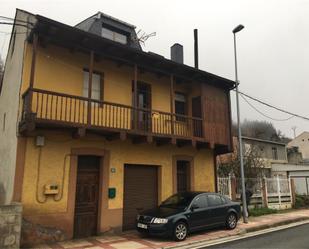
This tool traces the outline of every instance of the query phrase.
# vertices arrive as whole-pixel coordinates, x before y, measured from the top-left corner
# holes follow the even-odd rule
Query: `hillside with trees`
[[[269,140],[279,142],[287,143],[292,140],[291,139],[287,137],[279,130],[277,130],[271,122],[254,120],[249,120],[245,119],[244,122],[241,123],[242,135],[248,137],[256,138],[265,140]],[[237,136],[238,133],[237,128],[237,124],[233,122],[232,129],[233,136]]]

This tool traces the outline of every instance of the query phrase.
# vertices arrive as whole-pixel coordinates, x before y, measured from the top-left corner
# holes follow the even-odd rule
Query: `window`
[[[220,196],[222,203],[222,204],[226,204],[230,201],[226,198],[228,197]]]
[[[180,93],[175,93],[175,112],[176,114],[185,115],[187,114],[186,105],[186,96],[184,94]],[[185,121],[183,117],[176,116],[176,120],[179,121]]]
[[[102,101],[103,99],[103,91],[102,76],[101,74],[93,73],[92,80],[92,87],[91,98],[93,99]],[[84,71],[84,76],[83,93],[83,97],[88,97],[89,81],[89,73],[88,71]]]
[[[277,148],[276,147],[272,147],[272,156],[274,160],[278,160],[278,155]]]
[[[205,208],[207,207],[207,203],[206,196],[200,196],[198,197],[194,200],[193,205],[195,205],[199,208]]]
[[[216,195],[208,195],[207,198],[208,205],[211,207],[222,205],[222,201],[220,196]]]
[[[192,200],[193,200],[193,196],[190,193],[186,192],[182,192],[184,193],[179,193],[174,195],[170,197],[161,203],[163,204],[159,205],[162,207],[185,207],[189,206]]]
[[[102,27],[102,37],[118,42],[122,44],[127,44],[127,36],[111,30],[104,27]]]

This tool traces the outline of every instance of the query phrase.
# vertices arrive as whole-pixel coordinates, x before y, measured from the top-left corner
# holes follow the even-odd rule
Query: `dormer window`
[[[114,31],[104,27],[102,27],[102,37],[109,39],[113,41],[118,42],[122,44],[127,44],[127,36],[118,32]]]

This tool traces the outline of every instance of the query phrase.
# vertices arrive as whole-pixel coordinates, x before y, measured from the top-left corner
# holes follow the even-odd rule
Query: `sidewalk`
[[[232,230],[219,229],[213,230],[209,230],[192,234],[183,242],[175,242],[171,240],[151,237],[142,237],[136,232],[125,233],[119,236],[105,235],[78,240],[74,240],[50,244],[36,246],[35,248],[51,248],[55,249],[62,248],[66,249],[70,248],[79,249],[84,248],[95,249],[99,249],[103,248],[108,249],[138,249],[161,248],[176,248],[177,246],[192,245],[198,242],[207,241],[246,233],[286,224],[309,219],[309,209],[305,209],[284,213],[267,215],[259,217],[250,217],[249,223],[245,224],[241,222],[238,225],[236,229]]]

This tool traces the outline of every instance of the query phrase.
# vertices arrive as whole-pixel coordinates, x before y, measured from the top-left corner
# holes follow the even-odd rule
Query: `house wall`
[[[283,145],[276,144],[263,142],[252,140],[243,139],[244,148],[249,145],[254,147],[254,148],[258,150],[256,151],[260,154],[261,158],[273,161],[287,161],[287,156],[286,147]],[[278,159],[276,160],[273,158],[272,149],[273,148],[277,148]]]
[[[291,147],[296,146],[294,147],[299,147],[299,151],[302,153],[303,159],[309,159],[309,132],[304,132],[295,138],[290,142],[289,142],[288,146]]]
[[[68,49],[57,47],[49,44],[47,47],[38,46],[37,59],[35,73],[34,88],[36,88],[74,95],[78,96],[82,96],[83,80],[83,68],[89,68],[90,55],[76,52],[72,53]],[[102,59],[94,62],[94,71],[96,71],[104,73],[104,101],[122,104],[132,106],[132,82],[134,78],[134,68],[129,66],[119,66],[115,63],[109,60]],[[155,74],[138,70],[137,80],[147,83],[151,85],[152,99],[152,109],[166,112],[170,112],[170,78],[166,76],[159,77]],[[190,84],[175,84],[175,91],[179,91],[187,94],[189,103],[188,110],[191,110],[191,97],[196,96],[200,91],[200,85],[196,83]],[[27,55],[25,59],[25,69],[23,75],[23,82],[22,93],[29,87],[32,44],[27,44]]]
[[[230,102],[228,91],[209,85],[203,84],[201,89],[202,91],[202,102],[204,105],[203,111],[203,116],[205,120],[204,127],[204,133],[208,141],[212,144],[228,145],[229,149],[232,149],[231,132],[230,128],[231,128]]]
[[[23,68],[24,46],[26,35],[26,27],[14,26],[7,56],[2,90],[0,97],[0,173],[0,204],[7,204],[11,202],[14,185],[14,179],[16,162],[18,127],[20,104],[19,94],[20,92],[22,73]],[[27,20],[28,14],[22,11],[17,11],[16,18],[20,20]],[[34,22],[33,17],[28,20]]]
[[[254,140],[254,138],[250,139],[243,137],[242,141],[244,156],[249,152],[253,150],[255,155],[259,157],[263,166],[263,169],[261,173],[267,177],[274,175],[273,171],[273,166],[279,164],[283,165],[288,163],[287,158],[287,154],[285,145],[276,144],[271,141],[267,142],[259,141]],[[217,156],[216,160],[218,165],[223,164],[227,164],[236,159],[239,152],[238,141],[238,137],[233,137],[233,144],[234,152]],[[276,160],[273,159],[272,150],[273,147],[277,148],[278,159]],[[286,172],[280,172],[281,175],[286,175]]]
[[[83,82],[84,78],[83,69],[88,68],[90,57],[89,55],[76,52],[72,53],[67,49],[49,45],[45,47],[38,47],[34,84],[34,88],[46,90],[78,96],[82,96]],[[103,101],[110,102],[129,106],[133,106],[132,82],[134,78],[134,68],[130,66],[120,65],[112,61],[103,59],[94,62],[94,71],[100,72],[104,75],[103,92]],[[42,94],[34,93],[32,100],[32,110],[36,113],[38,118],[51,118],[62,122],[65,115],[65,121],[75,122],[75,115],[80,123],[87,123],[87,104],[85,100],[78,100],[77,105],[69,98],[64,99],[48,98]],[[153,73],[138,70],[137,79],[150,85],[151,89],[151,107],[153,111],[171,112],[170,89],[171,78],[167,76],[159,76]],[[106,105],[97,104],[92,106],[92,125],[102,125],[100,120],[110,118],[111,113],[116,116],[117,127],[131,129],[131,110],[128,108],[121,109],[119,107],[114,109]],[[186,95],[187,103],[187,116],[192,115],[192,98],[201,95],[201,83],[193,82],[183,82],[180,84],[173,83],[175,92],[180,92]],[[171,116],[168,114],[160,114],[159,119],[152,116],[152,128],[154,133],[158,132],[165,134],[171,133]],[[185,136],[192,136],[190,126],[184,122],[176,122],[174,125],[174,131],[176,135]],[[26,56],[25,61],[25,69],[23,75],[23,80],[22,93],[26,91],[29,86],[31,56]],[[27,44],[27,55],[31,55],[32,49],[32,44]],[[223,123],[220,127],[228,130],[228,126]],[[64,109],[63,103],[67,103],[67,108]],[[115,128],[115,122],[109,124]],[[211,127],[216,127],[215,120]],[[120,115],[121,111],[127,115]],[[109,126],[105,122],[104,126]],[[209,134],[207,130],[204,134]],[[221,141],[221,145],[226,143]]]
[[[103,189],[106,193],[108,187],[116,187],[116,199],[107,199],[103,200],[104,208],[101,208],[101,220],[100,231],[104,231],[122,226],[123,191],[124,164],[135,164],[156,165],[160,166],[160,171],[159,184],[160,188],[159,195],[159,203],[173,193],[173,157],[178,156],[182,156],[193,157],[193,190],[200,191],[215,191],[215,180],[213,152],[207,149],[197,150],[192,147],[187,147],[179,148],[175,146],[169,145],[159,147],[152,144],[132,145],[131,141],[115,141],[109,142],[100,136],[88,135],[81,139],[72,139],[71,134],[62,132],[50,131],[41,131],[40,134],[45,137],[45,145],[42,147],[35,146],[35,138],[31,137],[27,138],[27,142],[24,169],[22,196],[22,200],[24,211],[24,216],[35,223],[39,223],[44,225],[57,227],[65,231],[68,237],[72,237],[74,206],[71,201],[75,199],[72,183],[74,176],[71,172],[75,167],[73,162],[77,160],[72,153],[72,151],[83,149],[105,151],[105,159],[107,160],[104,164],[105,170],[103,174],[103,180],[108,183]],[[63,196],[60,194],[56,196],[57,201],[50,197],[46,199],[43,193],[43,186],[46,184],[54,184],[58,184],[63,191]],[[115,168],[115,173],[111,173],[111,168]],[[62,182],[63,174],[64,172],[64,181]]]

